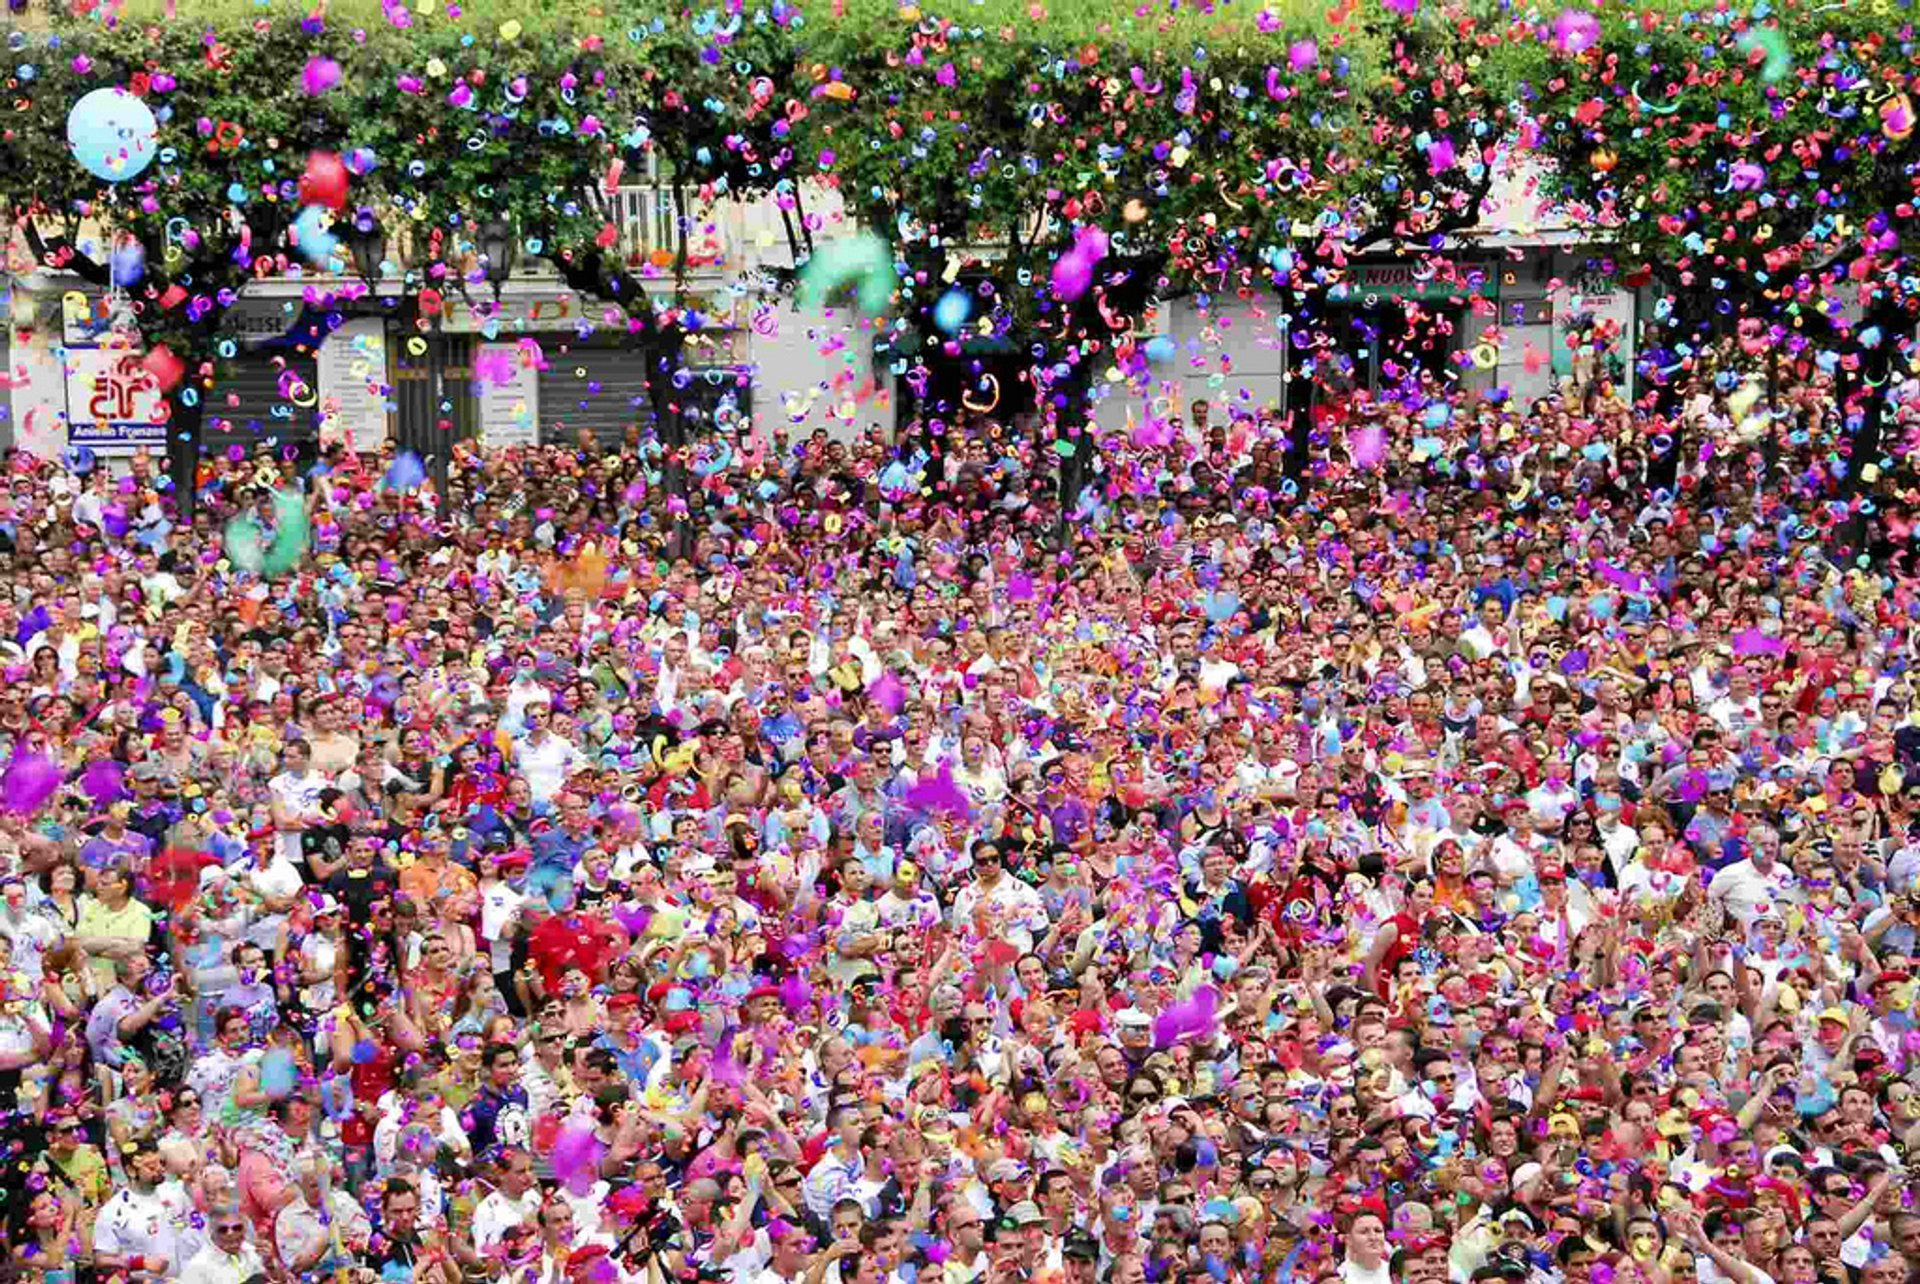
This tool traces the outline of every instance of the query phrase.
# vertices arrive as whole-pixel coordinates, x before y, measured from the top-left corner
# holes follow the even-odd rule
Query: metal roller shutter
[[[576,342],[546,344],[547,369],[541,372],[539,382],[540,441],[572,441],[582,426],[589,429],[604,448],[619,445],[629,425],[646,422],[651,415],[643,353],[637,348]]]
[[[207,401],[202,438],[204,451],[211,455],[237,445],[250,452],[258,445],[267,444],[277,451],[290,444],[310,453],[318,431],[317,362],[311,353],[290,347],[241,352],[224,364]]]
[[[477,427],[477,406],[471,392],[472,364],[474,337],[466,334],[442,334],[438,340],[445,344],[442,406],[436,415],[430,388],[430,350],[413,355],[406,340],[390,343],[393,355],[394,395],[397,405],[397,442],[402,449],[418,449],[417,443],[427,440],[427,431],[438,418],[450,419],[456,440],[473,436]]]

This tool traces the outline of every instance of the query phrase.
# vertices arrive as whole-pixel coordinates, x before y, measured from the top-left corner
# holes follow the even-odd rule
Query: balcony
[[[685,243],[689,270],[722,268],[731,261],[736,238],[730,223],[738,217],[732,202],[704,205],[689,193],[684,227],[670,185],[621,185],[613,198],[613,219],[620,233],[620,247],[629,264],[670,268]]]

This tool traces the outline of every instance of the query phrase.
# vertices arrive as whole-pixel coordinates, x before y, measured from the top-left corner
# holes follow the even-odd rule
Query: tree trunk
[[[1880,458],[1887,388],[1900,341],[1912,332],[1913,320],[1901,307],[1883,304],[1870,311],[1858,331],[1877,327],[1881,338],[1875,347],[1862,351],[1858,370],[1848,382],[1862,393],[1861,423],[1852,436],[1839,496],[1851,506],[1848,520],[1838,536],[1834,560],[1844,567],[1866,548],[1868,519],[1857,502],[1873,484],[1863,475],[1867,467],[1877,465]],[[1845,394],[1839,399],[1842,411],[1854,398]]]
[[[197,500],[197,475],[206,405],[206,389],[195,388],[195,380],[189,379],[168,398],[171,416],[166,425],[166,449],[167,471],[172,483],[177,524],[186,531],[192,528]],[[198,370],[202,359],[196,355],[182,358],[190,370]],[[179,395],[189,388],[194,388],[198,394],[190,406]]]
[[[1046,392],[1049,399],[1064,398],[1064,405],[1058,406],[1056,421],[1057,430],[1056,447],[1063,442],[1072,445],[1071,451],[1058,450],[1060,509],[1056,533],[1063,548],[1068,538],[1068,526],[1088,479],[1094,449],[1092,419],[1088,397],[1092,374],[1092,356],[1083,352],[1069,364],[1069,376],[1052,384]]]
[[[1288,318],[1285,339],[1284,364],[1283,415],[1286,437],[1282,463],[1284,476],[1303,488],[1307,480],[1312,419],[1313,383],[1293,345],[1293,338],[1303,319],[1298,312],[1302,301],[1297,291],[1287,288],[1279,291],[1282,312]]]
[[[687,540],[690,524],[673,511],[676,497],[684,505],[687,497],[687,472],[684,458],[687,440],[684,396],[673,381],[684,360],[685,330],[676,322],[651,329],[644,339],[649,400],[655,417],[655,433],[663,449],[662,474],[668,501],[666,514],[669,556],[677,559],[688,555]]]

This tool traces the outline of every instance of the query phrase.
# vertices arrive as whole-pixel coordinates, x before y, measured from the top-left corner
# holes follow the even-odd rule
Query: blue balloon
[[[1206,616],[1212,622],[1223,622],[1230,619],[1240,610],[1241,604],[1237,594],[1230,592],[1207,593],[1204,604]]]
[[[426,476],[426,470],[418,455],[409,450],[398,455],[391,464],[383,480],[386,489],[397,492],[409,492],[419,486]]]
[[[941,331],[950,335],[958,332],[967,322],[972,310],[972,302],[967,292],[959,287],[949,289],[938,301],[934,310],[934,321]]]
[[[117,286],[128,286],[139,283],[144,277],[146,269],[146,258],[144,249],[138,242],[128,241],[117,247],[110,256],[111,282]]]
[[[1145,355],[1150,362],[1158,362],[1172,359],[1177,354],[1177,346],[1169,336],[1156,336],[1145,345]]]
[[[299,1072],[298,1067],[291,1053],[284,1048],[273,1048],[266,1052],[259,1063],[259,1079],[261,1091],[271,1099],[278,1100],[290,1095],[297,1085]]]
[[[157,121],[146,103],[120,87],[96,89],[83,97],[71,110],[66,127],[69,145],[76,160],[93,175],[111,183],[125,182],[144,172],[156,155]]]
[[[330,232],[325,209],[317,206],[304,207],[293,225],[294,243],[302,257],[315,266],[323,268],[335,257],[339,240]]]

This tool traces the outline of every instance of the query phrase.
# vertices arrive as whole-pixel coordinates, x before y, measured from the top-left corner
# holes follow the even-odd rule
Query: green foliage
[[[1656,0],[1632,10],[1603,9],[1598,42],[1582,52],[1555,51],[1544,41],[1508,57],[1502,68],[1531,102],[1538,149],[1554,162],[1553,190],[1582,221],[1608,230],[1626,267],[1657,269],[1674,287],[1661,312],[1675,322],[1674,355],[1683,362],[1715,335],[1744,327],[1751,344],[1858,365],[1860,332],[1871,325],[1891,346],[1896,331],[1911,329],[1915,302],[1910,251],[1920,158],[1912,132],[1890,128],[1885,113],[1910,108],[1914,85],[1911,0],[1866,0],[1811,8],[1791,6],[1767,16],[1700,12],[1675,0]]]

